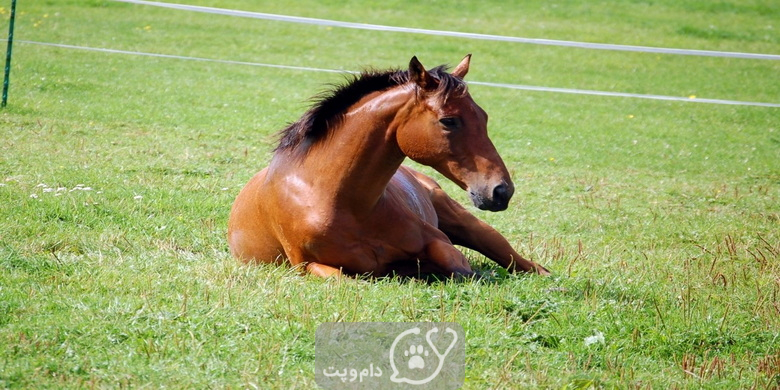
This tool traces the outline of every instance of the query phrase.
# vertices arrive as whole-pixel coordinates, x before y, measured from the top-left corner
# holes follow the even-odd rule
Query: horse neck
[[[400,86],[384,92],[376,92],[368,95],[355,104],[344,116],[338,128],[332,129],[330,134],[318,144],[313,145],[302,162],[302,170],[318,195],[328,197],[335,207],[349,209],[356,213],[373,209],[383,194],[388,183],[405,158],[397,144],[395,136],[395,127],[408,106],[415,97],[413,89]]]

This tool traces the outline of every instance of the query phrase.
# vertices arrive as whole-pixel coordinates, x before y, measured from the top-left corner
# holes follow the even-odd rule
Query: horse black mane
[[[404,70],[393,70],[381,71],[369,70],[350,78],[342,85],[337,85],[333,90],[324,92],[314,98],[315,103],[300,119],[279,132],[279,143],[274,152],[306,149],[326,136],[330,128],[335,127],[342,118],[348,108],[370,93],[384,90],[410,82],[409,72]],[[443,65],[427,71],[438,83],[434,93],[440,95],[446,95],[454,91],[466,92],[466,86],[462,79],[453,76],[447,72],[447,67]]]

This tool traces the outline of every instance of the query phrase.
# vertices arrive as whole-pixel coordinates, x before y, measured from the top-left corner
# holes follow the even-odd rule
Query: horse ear
[[[424,89],[432,85],[431,77],[423,66],[415,55],[410,61],[409,68],[409,72],[410,80],[415,82],[419,86]]]
[[[470,63],[471,55],[472,54],[467,54],[460,63],[460,64],[456,66],[454,70],[452,71],[452,75],[462,79],[465,77],[468,72]]]

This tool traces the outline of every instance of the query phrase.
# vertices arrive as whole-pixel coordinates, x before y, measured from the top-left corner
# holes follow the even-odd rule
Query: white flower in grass
[[[594,330],[594,335],[586,337],[584,341],[585,346],[589,346],[595,344],[605,344],[605,338],[603,333],[597,330]]]
[[[85,184],[77,184],[74,188],[70,189],[69,193],[70,192],[77,191],[92,191],[92,188],[84,185]]]

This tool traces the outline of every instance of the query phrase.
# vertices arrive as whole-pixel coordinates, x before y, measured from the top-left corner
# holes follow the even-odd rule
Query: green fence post
[[[6,107],[7,103],[7,98],[9,86],[9,81],[11,65],[11,61],[13,38],[15,16],[16,0],[12,0],[11,5],[11,10],[7,46],[5,68],[2,96],[2,102],[1,107]]]

